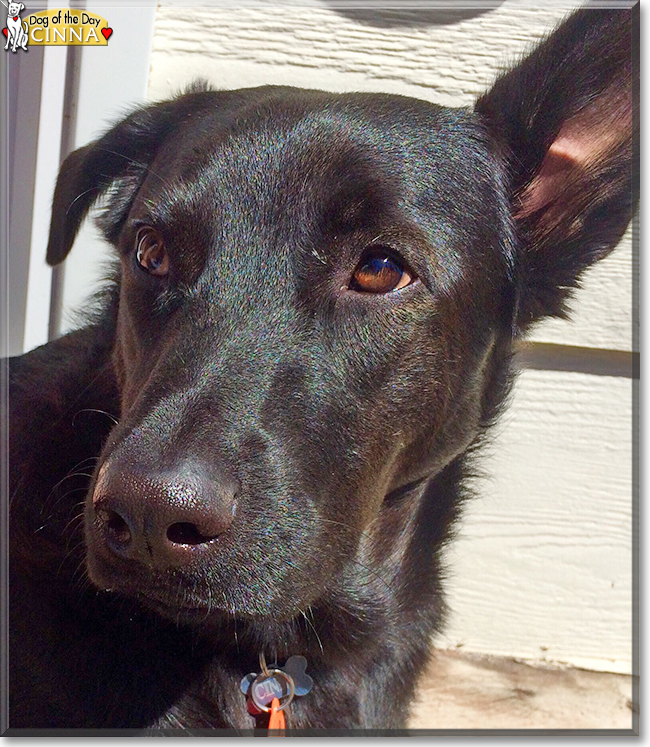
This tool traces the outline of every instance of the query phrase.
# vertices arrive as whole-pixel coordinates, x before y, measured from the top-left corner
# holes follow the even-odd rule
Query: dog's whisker
[[[81,466],[89,460],[83,460],[83,462],[78,465],[72,470],[69,472],[54,485],[50,491],[50,495],[62,484],[67,480],[76,477],[86,477],[90,479],[93,475],[88,473],[80,471]]]
[[[239,639],[238,630],[238,622],[236,612],[234,607],[231,604],[229,608],[233,623],[233,635],[235,644],[235,648],[238,654],[240,653]]]
[[[312,248],[312,254],[318,261],[324,265],[327,265],[327,260],[320,254],[316,248]]]
[[[300,610],[300,613],[309,627],[310,627],[316,637],[320,650],[322,655],[324,655],[324,650],[321,639],[314,625],[307,615],[304,610]]]
[[[393,592],[393,586],[380,574],[375,570],[365,565],[355,558],[352,558],[351,561],[354,565],[357,565],[373,577],[380,581],[389,591]]]
[[[81,558],[78,562],[76,567],[71,576],[71,584],[75,586],[82,593],[90,586],[90,582],[87,576],[87,572],[85,562],[85,558]]]
[[[63,569],[69,561],[72,556],[78,549],[82,548],[84,544],[83,539],[71,548],[66,548],[66,552],[57,569],[54,575],[57,579],[60,578]]]
[[[61,520],[63,516],[57,516],[55,512],[59,504],[65,499],[78,492],[86,493],[86,488],[82,487],[70,489],[60,496],[53,506],[49,508],[49,513],[47,516],[43,516],[46,506],[42,507],[40,512],[41,516],[41,521],[45,521],[42,525],[38,527],[37,531],[41,531],[45,528],[52,525]],[[68,508],[68,510],[74,510],[79,505],[84,505],[85,501],[81,501]]]
[[[84,516],[83,510],[81,513],[75,516],[69,520],[67,524],[63,527],[62,532],[65,535],[70,527],[75,523],[80,524],[83,522]]]
[[[87,194],[89,194],[97,191],[96,187],[93,186],[75,196],[68,206],[65,212],[66,216],[68,215],[76,202]]]
[[[51,514],[54,513],[62,501],[72,493],[81,490],[86,491],[87,487],[74,488],[66,491],[58,496],[56,500],[50,506],[49,503],[52,497],[56,494],[57,490],[65,481],[78,477],[92,478],[92,474],[81,472],[76,472],[63,478],[54,486],[45,500],[41,508],[41,514],[47,509]]]
[[[118,420],[112,415],[106,411],[101,409],[93,408],[84,408],[77,411],[74,416],[72,420],[73,427],[76,419],[79,414],[88,412],[91,413],[95,413],[104,415],[110,419],[113,424],[118,425]]]
[[[143,170],[148,174],[150,174],[157,178],[164,184],[172,190],[174,189],[174,185],[151,168],[150,165],[144,162],[138,161],[126,155],[126,154],[103,147],[99,147],[98,150],[120,158]]]

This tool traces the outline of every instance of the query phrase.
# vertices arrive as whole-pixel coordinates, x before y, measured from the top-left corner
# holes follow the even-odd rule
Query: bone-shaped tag
[[[295,688],[295,694],[298,696],[303,696],[310,692],[313,686],[313,680],[310,676],[306,674],[307,661],[305,657],[301,656],[291,656],[282,668],[283,671],[292,678]]]

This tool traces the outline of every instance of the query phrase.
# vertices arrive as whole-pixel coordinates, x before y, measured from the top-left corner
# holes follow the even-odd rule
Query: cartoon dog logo
[[[27,52],[28,34],[28,25],[21,19],[20,14],[25,8],[24,3],[11,0],[6,8],[8,9],[6,27],[3,31],[7,38],[7,41],[4,49],[6,50],[11,46],[11,51],[15,53],[19,47]]]

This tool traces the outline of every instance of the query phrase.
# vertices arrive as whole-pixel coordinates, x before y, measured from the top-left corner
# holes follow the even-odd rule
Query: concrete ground
[[[632,729],[632,678],[628,676],[545,666],[535,666],[500,657],[475,655],[452,651],[438,650],[420,684],[419,693],[409,724],[411,728],[444,729]]]

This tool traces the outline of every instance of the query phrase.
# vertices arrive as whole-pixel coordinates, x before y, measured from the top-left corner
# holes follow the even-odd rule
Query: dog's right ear
[[[614,248],[627,228],[638,199],[638,181],[635,171],[638,137],[638,97],[636,91],[638,61],[638,4],[632,8],[623,5],[617,10],[588,7],[575,13],[522,62],[498,80],[490,91],[478,100],[476,110],[482,116],[496,148],[508,165],[510,208],[518,241],[517,261],[518,297],[516,328],[522,332],[545,315],[564,316],[571,290],[578,285],[583,271]]]
[[[61,262],[69,252],[82,222],[93,203],[118,179],[123,180],[119,196],[120,216],[123,221],[160,145],[185,121],[193,116],[196,111],[212,104],[205,92],[204,84],[196,84],[190,92],[169,101],[138,109],[94,142],[71,153],[61,166],[54,194],[49,239],[46,258],[49,265],[55,265]],[[116,222],[115,233],[121,224],[119,218]],[[213,91],[210,96],[218,96]],[[108,236],[110,241],[116,236]]]

